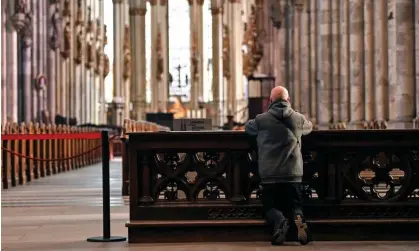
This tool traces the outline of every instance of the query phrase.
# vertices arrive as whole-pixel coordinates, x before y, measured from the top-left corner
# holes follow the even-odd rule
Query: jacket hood
[[[291,107],[290,103],[286,101],[282,100],[278,100],[270,105],[269,108],[268,112],[273,115],[273,116],[279,120],[289,117],[294,111]]]

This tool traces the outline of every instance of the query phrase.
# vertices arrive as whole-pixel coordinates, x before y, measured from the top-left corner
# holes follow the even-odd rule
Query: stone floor
[[[410,251],[419,251],[419,242],[318,242],[302,247],[296,244],[289,244],[284,247],[273,247],[268,243],[209,243],[187,244],[130,244],[126,242],[120,243],[88,243],[86,238],[102,234],[101,181],[101,169],[100,165],[93,166],[41,179],[24,186],[16,187],[2,191],[2,210],[1,243],[2,250],[29,251],[86,251],[167,250],[175,251],[188,250],[200,251],[219,250],[231,251],[236,250],[244,251],[251,250],[275,250],[279,249],[284,251],[293,250],[354,250],[383,251],[387,250]],[[117,160],[111,163],[111,201],[112,235],[127,236],[127,230],[124,225],[128,217],[127,199],[121,196],[121,162]]]

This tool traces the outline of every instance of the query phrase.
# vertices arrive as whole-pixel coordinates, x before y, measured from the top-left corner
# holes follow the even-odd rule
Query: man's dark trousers
[[[273,229],[277,229],[280,225],[280,224],[284,219],[288,219],[288,224],[292,224],[297,214],[303,216],[301,201],[301,182],[296,182],[294,183],[281,183],[263,184],[262,202],[264,210],[265,217],[267,222]]]

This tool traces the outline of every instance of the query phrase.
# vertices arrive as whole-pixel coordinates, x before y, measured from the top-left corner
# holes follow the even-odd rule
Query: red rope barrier
[[[1,136],[1,140],[47,140],[68,139],[100,139],[101,137],[101,133],[99,132],[91,132],[87,133],[71,133],[63,134],[65,133],[53,134],[2,134]]]
[[[21,154],[17,152],[11,150],[5,147],[1,146],[1,149],[13,155],[28,159],[30,160],[41,161],[51,162],[60,161],[71,160],[69,159],[77,158],[84,155],[97,150],[98,149],[102,147],[102,144],[99,145],[91,149],[79,154],[72,156],[64,158],[56,159],[45,159],[37,158]],[[109,141],[117,137],[119,135],[115,135],[111,137],[110,136]],[[101,135],[99,132],[99,136]],[[46,135],[48,134],[43,134]],[[98,138],[93,138],[96,139]]]

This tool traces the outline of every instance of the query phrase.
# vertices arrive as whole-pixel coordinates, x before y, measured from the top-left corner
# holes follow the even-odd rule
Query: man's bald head
[[[288,91],[285,87],[279,86],[275,86],[271,91],[270,98],[271,102],[274,102],[281,99],[282,100],[288,101],[289,99],[289,95]]]

